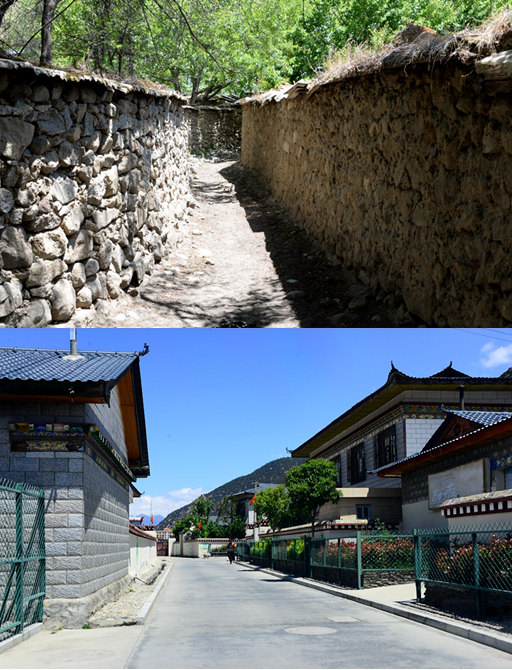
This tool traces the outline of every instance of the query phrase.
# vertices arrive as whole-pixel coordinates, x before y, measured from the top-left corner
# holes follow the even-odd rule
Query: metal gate
[[[157,542],[157,556],[168,556],[168,540],[166,539],[158,539]]]
[[[0,478],[0,642],[22,632],[25,627],[43,620],[43,601],[45,593],[45,546],[44,523],[44,490]]]

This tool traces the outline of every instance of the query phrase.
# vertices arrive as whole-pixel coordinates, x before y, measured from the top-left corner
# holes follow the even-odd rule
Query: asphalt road
[[[143,633],[139,635],[125,666],[132,668],[512,668],[512,656],[496,650],[348,600],[306,588],[236,563],[231,566],[223,557],[205,560],[175,559],[172,573],[163,588],[144,627]]]

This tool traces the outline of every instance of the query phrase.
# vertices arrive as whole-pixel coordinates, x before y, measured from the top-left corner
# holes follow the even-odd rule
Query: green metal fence
[[[341,585],[362,588],[365,574],[381,572],[412,572],[414,568],[414,545],[412,536],[394,534],[387,532],[377,532],[355,531],[353,538],[311,538],[307,536],[265,539],[258,542],[244,542],[237,545],[239,560],[244,560],[263,567],[269,567],[290,574],[309,577]]]
[[[45,593],[45,547],[44,524],[44,492],[39,489],[0,478],[0,642],[22,632],[25,627],[33,623],[43,621],[43,601]]]
[[[421,597],[421,583],[456,586],[459,591],[473,592],[475,608],[480,614],[482,606],[482,599],[485,594],[512,594],[512,528],[508,525],[496,526],[460,527],[449,532],[445,529],[416,530],[414,534],[415,548],[415,570],[417,598]]]

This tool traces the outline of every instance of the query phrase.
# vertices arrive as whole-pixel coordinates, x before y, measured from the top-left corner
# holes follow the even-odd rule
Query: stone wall
[[[357,272],[363,283],[403,297],[409,311],[427,324],[442,326],[504,324],[512,322],[512,238],[510,234],[510,211],[512,191],[512,99],[506,81],[492,85],[467,53],[465,63],[456,57],[408,64],[347,77],[309,90],[296,88],[292,97],[284,91],[243,102],[242,165],[256,172],[278,202],[328,250]]]
[[[115,299],[122,291],[138,285],[180,237],[179,225],[185,214],[189,197],[187,125],[184,120],[184,98],[167,90],[162,92],[107,81],[91,76],[79,76],[34,67],[27,64],[0,60],[0,324],[22,327],[40,326],[69,319],[77,308],[88,309],[100,300]]]
[[[227,155],[229,156],[239,154],[241,146],[241,138],[242,116],[240,108],[232,105],[216,106],[203,106],[185,106],[185,112],[189,129],[189,146],[191,153],[209,155],[214,154],[220,156]]]

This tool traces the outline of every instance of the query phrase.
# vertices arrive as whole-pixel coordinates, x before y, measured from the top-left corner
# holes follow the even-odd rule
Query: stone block
[[[67,269],[67,265],[63,260],[59,259],[47,261],[49,260],[36,259],[29,268],[29,273],[25,283],[26,287],[43,286],[53,281],[57,277],[63,274]]]
[[[58,542],[54,541],[49,542],[46,536],[46,553],[48,557],[66,556],[67,552],[67,548],[66,541],[62,541]]]
[[[83,536],[83,530],[80,528],[60,528],[54,529],[54,543],[67,542],[78,542],[82,540]]]
[[[30,267],[33,260],[33,253],[26,234],[22,228],[16,227],[7,227],[2,231],[0,241],[0,255],[5,269],[17,269]]]
[[[50,108],[47,112],[39,116],[36,122],[40,135],[53,136],[63,134],[66,130],[66,124],[63,116],[54,108]]]
[[[63,229],[59,227],[53,230],[34,235],[31,240],[32,248],[35,257],[38,258],[48,260],[52,260],[60,258],[64,256],[67,246],[67,239],[66,234]]]
[[[45,514],[45,528],[49,529],[50,528],[68,528],[68,514]]]
[[[78,189],[77,185],[73,180],[66,176],[61,174],[56,174],[53,178],[53,183],[50,192],[50,196],[58,200],[63,205],[67,204],[74,200],[76,197]]]
[[[0,317],[4,317],[9,315],[22,305],[23,300],[22,293],[22,283],[18,280],[14,279],[9,282],[0,285]]]
[[[66,570],[57,570],[53,569],[46,571],[46,582],[48,586],[62,585],[66,585]]]
[[[78,232],[76,236],[69,238],[68,246],[64,260],[69,264],[86,259],[92,254],[93,246],[93,235],[91,231],[82,229]]]
[[[80,570],[82,566],[82,560],[80,556],[65,556],[63,557],[56,557],[54,560],[54,570]]]
[[[83,480],[82,473],[74,472],[58,472],[55,476],[55,484],[59,486],[67,485],[71,486],[76,485],[81,485]]]
[[[68,521],[69,527],[83,527],[84,523],[84,516],[81,514],[70,514],[68,517]]]
[[[8,159],[19,160],[25,150],[31,143],[34,135],[35,129],[34,125],[13,117],[0,117],[0,155]]]
[[[34,486],[43,487],[50,486],[54,486],[54,479],[55,475],[51,472],[44,472],[39,471],[35,472],[26,472],[25,477],[25,482]]]
[[[76,585],[62,585],[60,586],[54,586],[52,590],[52,598],[79,598],[81,594],[80,591],[80,586]]]
[[[75,514],[79,514],[83,513],[83,501],[76,499],[70,499],[64,500],[56,499],[55,502],[54,509],[55,513]],[[70,489],[71,492],[73,489]]]
[[[73,315],[76,309],[76,294],[71,282],[66,279],[60,279],[53,288],[51,301],[52,317],[53,321],[66,321]]]

